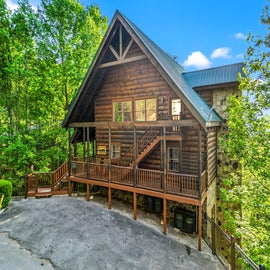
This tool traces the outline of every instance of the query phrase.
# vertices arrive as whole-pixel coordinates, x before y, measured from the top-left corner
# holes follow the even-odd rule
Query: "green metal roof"
[[[188,84],[183,75],[184,70],[182,66],[180,65],[167,54],[150,39],[128,19],[118,11],[119,14],[121,15],[132,30],[160,65],[180,91],[185,97],[204,122],[211,122],[209,121],[219,122],[222,120],[215,111],[193,90],[192,86]]]
[[[242,63],[235,63],[237,64],[233,64],[219,67],[201,70],[189,72],[185,72],[182,74],[185,79],[190,86],[193,87],[207,86],[212,85],[226,83],[237,82],[238,78],[238,73],[240,73],[243,77],[244,75],[243,70],[244,64]]]

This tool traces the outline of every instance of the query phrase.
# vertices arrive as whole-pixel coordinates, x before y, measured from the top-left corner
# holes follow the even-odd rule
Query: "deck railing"
[[[206,188],[206,181],[205,172],[202,173],[201,180],[201,185],[199,185],[199,177],[195,175],[183,174],[180,173],[168,172],[165,177],[164,171],[152,170],[137,168],[134,173],[134,168],[112,165],[93,163],[89,163],[81,161],[77,161],[73,160],[71,164],[71,176],[82,178],[108,182],[125,185],[157,191],[170,193],[171,194],[195,198],[199,198],[200,193],[204,192]],[[134,178],[135,174],[137,178]]]
[[[30,191],[38,193],[38,189],[42,188],[46,188],[51,191],[55,191],[60,189],[61,182],[68,172],[68,162],[66,161],[58,168],[55,171],[51,172],[38,172],[30,174],[25,176],[25,197],[27,197],[27,193]]]

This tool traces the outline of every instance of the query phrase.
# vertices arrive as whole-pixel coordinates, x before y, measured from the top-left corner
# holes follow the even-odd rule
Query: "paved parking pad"
[[[164,235],[159,231],[147,226],[141,222],[120,214],[113,210],[109,210],[92,201],[88,202],[76,197],[59,196],[47,199],[24,199],[12,201],[7,211],[3,212],[0,216],[0,261],[1,269],[45,269],[68,269],[72,270],[101,269],[149,269],[158,270],[164,269],[168,270],[173,269],[205,269],[209,270],[224,269],[217,258],[206,252],[200,252]],[[25,262],[25,258],[31,258],[32,266]],[[12,268],[8,267],[11,259],[15,262]],[[12,249],[6,249],[6,245],[12,245]]]

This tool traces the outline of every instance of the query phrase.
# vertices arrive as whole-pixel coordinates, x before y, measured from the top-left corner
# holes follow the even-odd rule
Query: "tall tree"
[[[7,177],[18,178],[28,171],[32,163],[36,170],[53,170],[67,158],[67,135],[61,126],[68,105],[80,83],[107,28],[107,17],[101,15],[99,8],[94,5],[86,7],[76,0],[43,0],[39,9],[34,11],[28,0],[19,0],[17,10],[12,12],[6,8],[5,0],[0,0],[0,58],[1,62],[0,71],[0,155],[0,173]]]
[[[225,150],[231,157],[239,160],[241,165],[238,174],[232,175],[231,178],[226,180],[228,188],[223,190],[225,201],[225,209],[232,202],[242,205],[242,219],[240,220],[235,217],[235,230],[241,235],[243,245],[249,254],[256,262],[265,264],[266,268],[270,268],[270,171],[269,167],[270,161],[270,56],[270,25],[269,6],[265,6],[261,18],[261,23],[266,26],[266,36],[249,34],[248,41],[250,45],[246,54],[246,78],[240,78],[240,88],[242,92],[242,97],[231,96],[230,101],[229,113],[230,117],[228,122],[229,132],[228,136],[224,141]]]

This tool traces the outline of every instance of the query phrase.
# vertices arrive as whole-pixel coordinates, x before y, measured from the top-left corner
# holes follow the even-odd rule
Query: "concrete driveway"
[[[109,210],[92,201],[88,202],[81,198],[64,196],[45,199],[24,199],[12,201],[8,209],[0,215],[0,265],[2,270],[18,269],[23,270],[54,269],[89,270],[112,269],[153,269],[157,270],[193,269],[224,269],[217,259],[207,252],[200,252],[165,235],[157,229],[147,226],[139,220],[136,221],[113,210]]]

